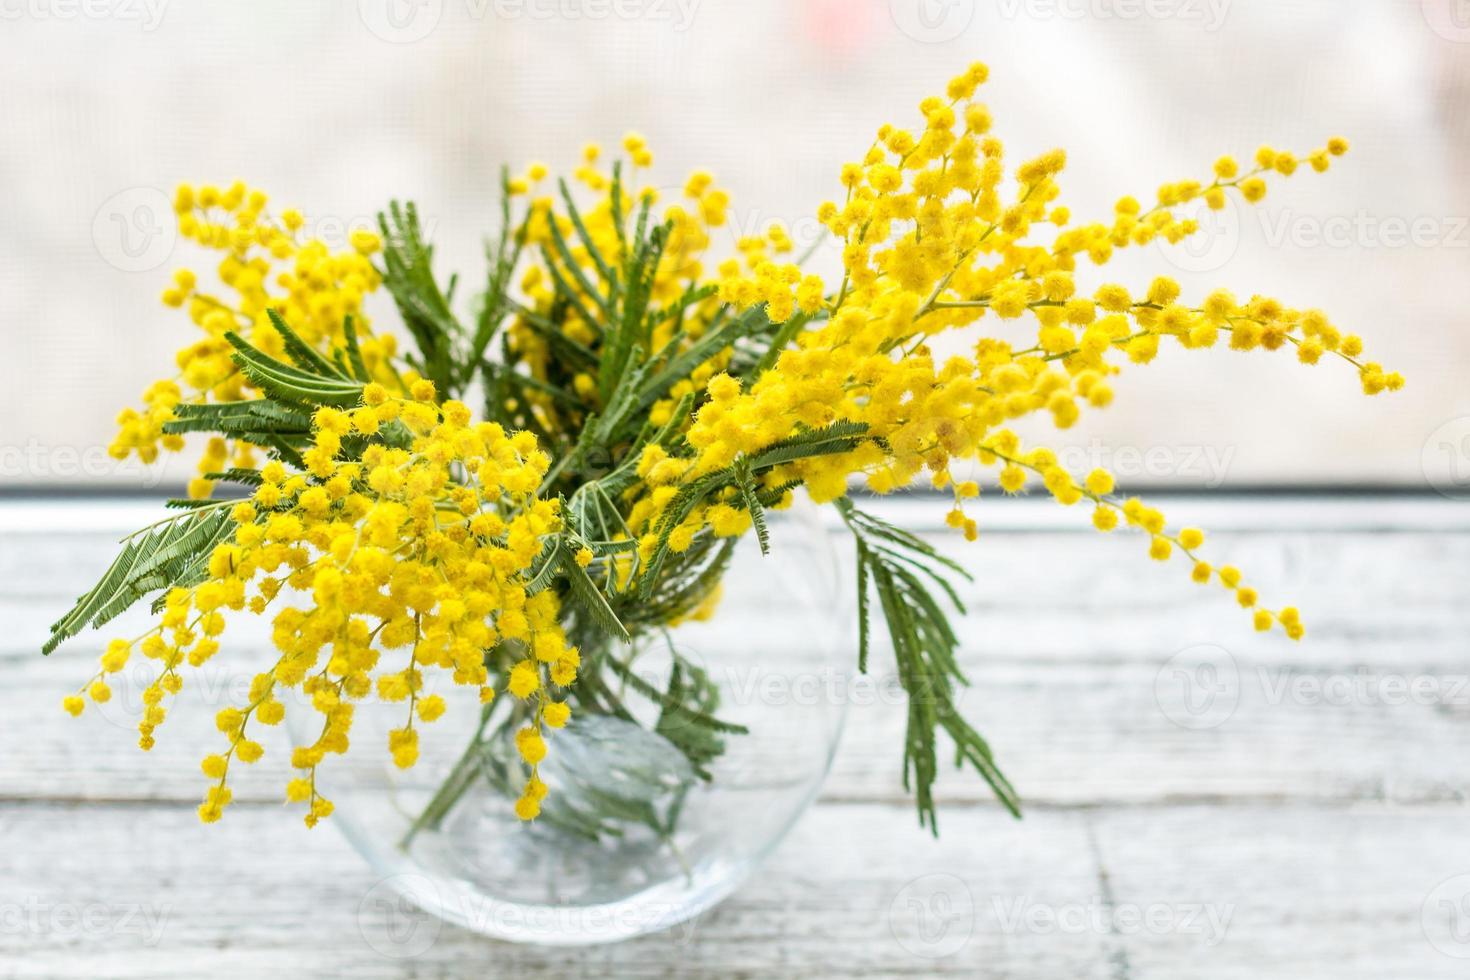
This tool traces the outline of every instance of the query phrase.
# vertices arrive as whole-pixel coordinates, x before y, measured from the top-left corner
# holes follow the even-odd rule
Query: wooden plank
[[[456,976],[464,974],[563,976],[1060,976],[1089,978],[1462,976],[1470,950],[1470,848],[1464,841],[1464,803],[1470,796],[1469,533],[1439,505],[1378,504],[1320,513],[1271,503],[1222,513],[1235,530],[1211,536],[1215,554],[1246,567],[1263,594],[1295,600],[1310,618],[1308,644],[1256,636],[1217,591],[1190,586],[1180,567],[1147,564],[1132,542],[1060,530],[1033,507],[971,551],[938,537],[977,571],[962,624],[964,666],[974,682],[961,706],[986,731],[1032,808],[1022,823],[1003,816],[972,775],[941,779],[941,840],[922,835],[896,777],[904,711],[880,650],[869,683],[839,683],[849,722],[825,795],[765,868],[729,901],[690,926],[614,947],[552,952],[490,942],[383,900],[382,885],[331,829],[309,832],[277,805],[285,733],[271,732],[267,760],[237,783],[238,804],[220,826],[201,827],[192,812],[202,782],[196,760],[218,739],[209,719],[268,661],[260,624],[232,631],[232,647],[186,689],[151,758],[131,747],[138,680],[106,710],[74,723],[59,714],[58,697],[87,673],[103,637],[78,638],[46,661],[34,652],[47,625],[110,557],[118,513],[86,507],[90,530],[60,538],[0,506],[0,717],[0,975],[7,977],[196,977],[208,971],[236,975]],[[729,580],[731,608],[759,608],[762,615],[692,631],[687,642],[718,664],[733,650],[732,710],[758,719],[782,711],[826,712],[832,687],[824,680],[814,704],[786,682],[815,673],[817,629],[785,570],[751,565]],[[781,741],[756,738],[752,765]]]
[[[1045,937],[1010,936],[979,929],[975,913],[986,889],[1035,893],[1055,902],[1090,891],[1096,880],[1081,821],[1073,816],[1046,817],[1026,826],[974,812],[942,843],[926,837],[902,811],[880,806],[821,808],[804,820],[769,864],[730,901],[695,921],[640,940],[609,947],[556,951],[491,942],[386,900],[380,883],[332,829],[306,830],[271,807],[238,807],[214,827],[200,826],[190,811],[175,807],[73,807],[0,805],[7,848],[1,861],[9,926],[0,929],[0,962],[7,977],[187,978],[208,974],[379,977],[463,975],[577,977],[700,977],[822,975],[906,976],[973,975],[982,966],[1008,964],[1000,973],[1102,978],[1101,937],[1084,935],[1059,943]],[[951,912],[942,904],[950,897],[963,903]],[[90,909],[93,923],[72,921]]]
[[[1245,618],[1217,589],[1192,586],[1177,566],[1154,566],[1099,535],[998,534],[985,543],[963,622],[963,665],[973,682],[960,706],[990,738],[1025,798],[1034,806],[1082,806],[1228,798],[1421,802],[1470,798],[1470,656],[1463,639],[1470,631],[1470,535],[1410,533],[1282,536],[1239,533],[1218,536],[1217,549],[1261,570],[1260,586],[1296,596],[1311,618],[1311,635],[1303,645],[1252,633]],[[33,652],[56,608],[50,602],[29,598],[0,602],[8,630],[0,642],[0,709],[10,721],[0,738],[0,793],[5,798],[191,800],[200,792],[197,759],[214,745],[213,712],[242,698],[253,673],[267,666],[264,626],[248,617],[232,630],[230,648],[191,681],[148,758],[132,745],[146,670],[130,671],[111,704],[76,723],[59,714],[58,698],[87,676],[104,635],[77,638],[48,659]],[[788,658],[811,653],[810,609],[763,581],[764,566],[747,564],[729,580],[729,609],[760,608],[764,615],[737,624],[719,620],[690,632],[689,646],[726,672],[737,708],[759,719],[810,696],[848,701],[849,725],[826,792],[836,800],[903,800],[898,771],[904,716],[902,695],[881,649],[869,678],[854,677],[850,658],[839,650],[836,678],[804,676],[811,689],[792,688]],[[284,777],[284,739],[267,739],[268,759],[236,787],[244,799],[275,800]],[[1212,667],[1235,679],[1233,712],[1193,717],[1183,696],[1209,694],[1198,672]],[[940,797],[951,805],[984,802],[989,794],[972,774],[945,774]],[[138,613],[119,623],[119,632],[141,629],[148,617]],[[1120,560],[1126,570],[1097,577],[1098,570]]]
[[[1464,978],[1470,955],[1470,848],[1465,838],[1463,808],[1420,809],[1367,805],[1340,812],[1293,806],[1269,810],[1202,808],[1162,811],[1125,811],[1098,815],[1095,832],[1096,850],[1114,903],[1136,909],[1162,908],[1167,929],[1136,928],[1129,936],[1110,935],[1111,959],[1121,967],[1114,976],[1167,979],[1190,976],[1225,978],[1291,977],[1339,980],[1351,977]],[[1201,931],[1183,929],[1185,911],[1200,907],[1229,924],[1219,942],[1211,944],[1207,917],[1200,917]]]
[[[1162,657],[1157,661],[1066,665],[970,664],[974,686],[960,706],[987,734],[1028,802],[1039,807],[1224,798],[1345,800],[1387,798],[1403,802],[1470,799],[1470,710],[1463,669],[1423,663],[1410,672],[1299,669],[1239,660],[1239,700],[1232,715],[1203,730],[1180,727],[1182,699]],[[147,757],[135,750],[132,729],[141,683],[79,721],[60,714],[55,687],[64,662],[9,672],[0,703],[9,723],[0,738],[0,791],[6,798],[191,799],[201,791],[198,758],[216,744],[213,711],[241,696],[250,673],[208,672],[208,682],[187,689]],[[892,679],[853,690],[848,723],[826,792],[840,799],[902,799],[897,772],[904,715],[901,693]],[[287,775],[279,763],[286,750],[284,738],[268,731],[266,760],[240,780],[236,791],[256,799],[274,798]],[[944,774],[941,799],[953,803],[987,800],[986,790],[969,774]],[[425,737],[426,753],[453,740],[430,729]]]
[[[308,832],[269,807],[237,807],[220,825],[204,827],[178,807],[0,805],[5,927],[0,929],[0,960],[8,977],[194,977],[209,974],[383,977],[483,975],[570,977],[777,976],[1158,978],[1292,976],[1334,979],[1462,977],[1469,946],[1456,943],[1436,900],[1442,881],[1470,869],[1461,811],[1441,808],[1191,807],[1096,813],[1043,813],[1019,824],[976,810],[956,819],[939,842],[926,838],[893,806],[828,804],[811,811],[767,865],[726,903],[693,923],[619,946],[548,951],[490,942],[383,899],[381,884],[330,830]]]

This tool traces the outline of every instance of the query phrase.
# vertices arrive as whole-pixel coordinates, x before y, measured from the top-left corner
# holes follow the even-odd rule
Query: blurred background
[[[115,413],[171,367],[195,328],[157,299],[176,266],[203,267],[204,256],[176,238],[167,202],[176,183],[245,180],[270,192],[275,207],[298,205],[319,237],[341,241],[392,197],[417,200],[442,265],[474,282],[481,273],[480,240],[494,226],[498,167],[536,160],[570,171],[585,140],[613,144],[629,128],[646,133],[655,151],[654,183],[675,187],[693,167],[709,167],[734,198],[728,241],[779,219],[824,272],[836,256],[818,243],[815,206],[835,193],[838,166],[862,153],[879,123],[911,124],[919,101],[976,58],[993,67],[987,96],[1014,159],[1061,144],[1070,152],[1065,199],[1079,218],[1107,217],[1118,195],[1150,196],[1162,181],[1204,176],[1222,151],[1248,156],[1262,141],[1304,151],[1341,132],[1355,149],[1326,175],[1303,174],[1275,186],[1262,209],[1205,213],[1206,233],[1187,247],[1156,246],[1124,256],[1107,275],[1141,287],[1157,272],[1179,276],[1191,296],[1219,286],[1326,309],[1344,329],[1363,334],[1371,356],[1410,379],[1404,392],[1367,400],[1346,364],[1302,368],[1291,356],[1169,350],[1150,368],[1127,371],[1111,410],[1090,415],[1062,441],[1073,469],[1110,466],[1128,487],[1433,487],[1448,495],[1470,496],[1470,16],[1466,0],[528,0],[259,0],[245,5],[186,0],[0,0],[0,330],[0,486],[15,491],[178,487],[188,475],[192,452],[151,471],[106,457]],[[394,318],[379,295],[379,326]]]
[[[250,0],[0,0],[0,717],[0,977],[450,976],[491,963],[512,976],[904,976],[1460,978],[1470,957],[1470,647],[1470,510],[1470,442],[1470,0]],[[918,834],[897,764],[906,700],[857,698],[825,795],[762,876],[710,918],[612,951],[511,951],[384,900],[384,869],[368,870],[336,832],[311,834],[278,806],[286,733],[240,791],[238,814],[210,829],[197,824],[199,746],[214,743],[213,711],[243,701],[266,652],[263,620],[232,625],[233,651],[190,680],[153,759],[140,758],[132,739],[154,671],[136,660],[108,703],[71,724],[57,702],[90,674],[104,637],[87,633],[45,659],[36,654],[49,622],[192,474],[195,451],[149,468],[107,457],[115,419],[198,333],[158,297],[180,266],[212,279],[212,256],[177,238],[170,203],[176,184],[245,181],[305,213],[308,231],[340,248],[392,198],[416,200],[443,275],[479,281],[503,164],[572,170],[583,144],[641,131],[655,150],[652,184],[673,189],[695,167],[709,168],[734,199],[719,251],[779,220],[823,274],[838,264],[813,215],[883,122],[914,125],[918,103],[975,59],[992,66],[985,94],[1013,161],[1062,145],[1064,200],[1079,220],[1107,219],[1118,196],[1151,198],[1160,182],[1206,177],[1222,152],[1246,158],[1263,142],[1303,152],[1340,133],[1354,148],[1328,172],[1275,181],[1263,207],[1200,214],[1205,231],[1185,246],[1129,250],[1084,285],[1175,275],[1193,298],[1219,287],[1325,310],[1408,388],[1370,400],[1341,361],[1304,368],[1288,353],[1165,350],[1152,366],[1125,370],[1112,405],[1063,434],[1032,426],[1075,472],[1107,466],[1125,489],[1159,490],[1168,514],[1212,529],[1211,554],[1242,567],[1269,600],[1299,603],[1311,624],[1305,645],[1255,632],[1228,597],[1087,530],[1086,517],[1037,499],[979,511],[986,551],[965,552],[964,703],[1029,804],[1026,822],[1012,824],[970,773],[943,777],[943,840]],[[1040,928],[1014,916],[1097,910],[1239,913],[1219,947],[1184,929]],[[732,644],[807,643],[813,627],[778,618],[788,600],[723,633]],[[939,526],[938,498],[885,502],[903,527]],[[1294,491],[1172,503],[1171,491]],[[872,669],[878,691],[900,690],[885,650]],[[379,330],[397,319],[381,292],[372,311]]]

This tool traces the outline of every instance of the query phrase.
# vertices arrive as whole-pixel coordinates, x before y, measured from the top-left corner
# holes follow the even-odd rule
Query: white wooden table
[[[941,840],[922,834],[898,782],[900,711],[894,705],[856,708],[825,794],[771,861],[725,904],[684,927],[614,947],[553,951],[498,944],[372,900],[375,878],[334,830],[307,831],[277,804],[281,772],[266,766],[236,787],[238,805],[214,828],[197,823],[198,759],[210,731],[209,713],[178,706],[150,757],[102,713],[74,722],[59,713],[59,698],[91,668],[98,639],[74,640],[46,661],[37,652],[47,624],[100,570],[118,533],[144,523],[152,504],[0,502],[0,977],[409,976],[964,976],[1070,978],[1467,977],[1470,963],[1470,511],[1439,498],[1210,499],[1160,499],[1170,516],[1213,529],[1212,554],[1245,567],[1264,596],[1298,602],[1311,630],[1304,645],[1256,635],[1225,595],[1189,584],[1184,567],[1147,562],[1138,539],[1108,539],[1079,528],[1086,518],[1043,501],[987,503],[982,543],[946,545],[975,567],[964,664],[975,685],[961,704],[991,739],[1029,808],[1023,822],[1007,818],[972,775],[942,778]]]

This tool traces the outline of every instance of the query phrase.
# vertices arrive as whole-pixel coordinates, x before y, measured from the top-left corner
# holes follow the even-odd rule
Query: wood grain
[[[235,788],[241,803],[218,828],[196,824],[197,760],[215,736],[210,716],[263,663],[264,636],[243,629],[226,659],[186,690],[148,757],[134,748],[127,690],[111,709],[74,722],[59,714],[58,698],[87,673],[102,638],[82,636],[44,660],[36,652],[47,625],[108,559],[117,527],[137,515],[89,505],[87,530],[56,536],[47,516],[0,509],[0,944],[0,977],[347,975],[365,977],[490,975],[613,976],[1463,977],[1470,943],[1456,944],[1437,919],[1442,882],[1470,872],[1464,804],[1470,793],[1470,532],[1464,509],[1441,503],[1333,504],[1332,524],[1303,520],[1297,503],[1253,500],[1217,514],[1214,554],[1244,567],[1263,595],[1301,605],[1311,633],[1304,645],[1255,634],[1227,596],[1189,584],[1183,566],[1147,563],[1138,541],[1074,532],[1032,508],[1010,511],[972,551],[936,537],[976,572],[966,594],[963,664],[972,682],[961,707],[987,733],[1030,808],[1024,822],[1007,819],[971,775],[941,779],[941,840],[922,836],[897,778],[903,710],[880,650],[872,677],[847,691],[848,728],[823,797],[769,864],[734,897],[694,925],[617,946],[566,954],[491,943],[386,901],[370,873],[333,831],[308,832],[279,808],[281,742]],[[763,615],[724,631],[774,663],[801,652],[803,606],[770,590],[757,574],[731,581],[732,609],[747,591],[761,596]]]

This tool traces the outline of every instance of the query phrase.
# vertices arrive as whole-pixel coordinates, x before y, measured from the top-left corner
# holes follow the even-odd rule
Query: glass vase
[[[498,939],[554,946],[611,942],[673,926],[719,903],[742,883],[817,797],[840,736],[856,653],[850,587],[842,586],[830,541],[814,506],[769,513],[771,553],[763,556],[752,533],[735,547],[713,615],[654,632],[612,651],[632,669],[617,681],[622,715],[576,709],[566,728],[550,732],[540,775],[550,789],[540,817],[527,823],[512,808],[525,776],[515,754],[513,716],[486,717],[468,692],[438,691],[452,701],[443,719],[422,728],[418,765],[400,771],[386,755],[387,732],[403,723],[404,705],[368,701],[357,708],[351,740],[360,748],[323,766],[318,780],[337,808],[331,819],[380,876],[373,893],[408,901],[449,922]],[[719,700],[704,717],[682,716],[649,697],[700,675]],[[707,748],[691,757],[674,744]]]

